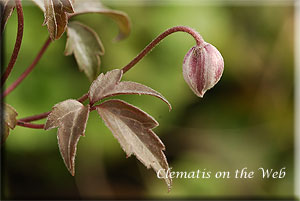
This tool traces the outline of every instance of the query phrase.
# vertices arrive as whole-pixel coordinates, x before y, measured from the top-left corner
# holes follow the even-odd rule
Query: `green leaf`
[[[66,44],[65,55],[69,55],[74,54],[76,60],[78,65],[79,69],[84,72],[90,81],[92,81],[96,78],[100,71],[100,55],[104,55],[104,48],[97,34],[90,28],[78,22],[69,22],[67,32],[68,39]]]
[[[115,10],[110,9],[101,4],[100,1],[75,0],[74,5],[74,13],[70,14],[70,18],[71,17],[83,14],[91,13],[102,14],[110,17],[115,20],[119,27],[119,33],[115,40],[120,40],[125,38],[130,34],[131,24],[129,18],[127,14],[121,11]]]

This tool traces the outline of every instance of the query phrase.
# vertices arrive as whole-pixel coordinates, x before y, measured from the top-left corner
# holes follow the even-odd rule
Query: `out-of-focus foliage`
[[[133,157],[126,159],[125,155],[117,142],[96,113],[91,113],[87,124],[86,137],[79,140],[76,161],[76,177],[71,176],[60,158],[55,130],[45,131],[16,127],[6,141],[3,162],[3,196],[8,199],[51,199],[150,198],[194,198],[245,197],[293,197],[293,139],[294,129],[293,87],[294,59],[293,44],[293,6],[240,6],[236,5],[210,6],[200,4],[187,6],[164,5],[158,6],[141,3],[137,5],[123,5],[113,8],[127,12],[132,21],[132,32],[128,39],[117,43],[111,42],[118,30],[116,25],[110,18],[93,14],[75,17],[95,29],[102,39],[106,52],[102,59],[101,72],[123,67],[156,36],[167,28],[177,25],[185,25],[197,29],[206,41],[217,47],[224,57],[225,67],[223,76],[218,84],[201,99],[194,95],[184,81],[182,74],[182,63],[184,55],[195,43],[192,37],[183,33],[177,33],[167,38],[153,51],[125,75],[122,80],[130,80],[144,84],[160,92],[169,100],[174,109],[170,112],[161,101],[149,96],[120,96],[119,98],[138,106],[156,119],[161,125],[154,130],[166,146],[166,154],[170,166],[176,171],[232,171],[246,167],[257,172],[258,167],[278,169],[286,166],[287,172],[285,179],[266,179],[256,176],[252,179],[173,179],[173,189],[169,194],[163,180],[158,180],[153,170],[148,170]],[[89,80],[77,70],[74,58],[64,56],[65,34],[61,39],[53,42],[36,68],[16,90],[7,97],[6,101],[18,111],[19,118],[47,111],[57,103],[70,98],[78,98],[89,89]],[[17,63],[8,82],[8,86],[19,76],[32,61],[47,37],[47,29],[41,26],[43,19],[43,14],[38,7],[26,6],[24,10],[25,24],[24,39]],[[7,63],[14,45],[16,29],[16,13],[13,13],[6,26],[5,36],[5,57]]]
[[[13,107],[8,104],[4,104],[3,109],[2,111],[2,107],[0,112],[2,113],[2,114],[0,123],[1,121],[1,126],[3,126],[1,132],[2,132],[0,138],[1,136],[0,142],[1,140],[1,144],[4,143],[9,134],[10,130],[15,128],[17,124],[17,116],[18,114]]]
[[[87,26],[75,21],[68,24],[67,35],[68,37],[66,45],[65,54],[66,56],[74,54],[75,59],[76,59],[79,69],[85,73],[88,78],[91,82],[96,79],[99,74],[100,70],[100,63],[101,65],[100,55],[103,55],[105,51],[101,41],[97,34],[91,29]]]

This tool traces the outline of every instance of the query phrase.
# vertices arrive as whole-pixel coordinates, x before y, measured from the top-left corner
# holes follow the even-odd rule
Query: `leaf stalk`
[[[26,122],[21,122],[23,121],[18,120],[17,125],[23,127],[35,129],[44,129],[44,124],[34,124]]]
[[[132,61],[122,68],[123,72],[123,74],[127,72],[129,70],[136,64],[145,56],[157,45],[166,37],[171,34],[177,32],[185,32],[191,35],[195,40],[197,45],[200,46],[204,41],[200,34],[198,32],[191,28],[184,26],[177,26],[169,29],[168,29],[164,32],[158,36],[141,51]],[[20,119],[20,121],[27,122],[35,121],[38,120],[46,118],[49,114],[51,112],[46,112],[40,114]],[[88,93],[86,93],[76,100],[80,101],[78,102],[83,102],[88,99]],[[91,105],[90,111],[92,111],[96,109],[96,107]],[[51,42],[51,38],[47,39],[50,41],[49,43]]]

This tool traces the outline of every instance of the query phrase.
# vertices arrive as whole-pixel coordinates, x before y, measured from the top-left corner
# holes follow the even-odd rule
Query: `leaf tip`
[[[69,164],[65,163],[66,166],[68,170],[72,176],[75,176],[75,168],[74,161],[72,162],[71,160]]]
[[[169,109],[169,113],[172,109],[172,108],[171,104],[167,101],[166,104],[167,102]]]
[[[69,170],[72,176],[75,176],[75,168],[73,166],[71,170]]]

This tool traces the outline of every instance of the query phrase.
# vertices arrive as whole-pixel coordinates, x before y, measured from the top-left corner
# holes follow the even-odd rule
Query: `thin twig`
[[[30,122],[35,121],[46,118],[50,113],[51,112],[47,112],[43,113],[36,115],[20,119],[19,120],[19,121],[26,122]]]
[[[182,26],[177,26],[167,30],[161,34],[142,50],[140,54],[134,58],[131,62],[121,69],[123,70],[123,73],[125,73],[129,70],[137,63],[162,40],[167,36],[173,33],[178,32],[184,32],[188,33],[193,36],[196,41],[196,44],[199,46],[204,43],[204,42],[200,34],[194,30],[188,27]],[[49,114],[51,112],[47,112],[40,114],[20,119],[20,121],[27,122],[35,121],[38,120],[46,118]],[[78,102],[83,102],[88,99],[88,93],[86,93],[76,100],[80,101]],[[96,107],[91,107],[91,111],[96,109]]]
[[[18,17],[18,28],[16,40],[13,52],[8,65],[1,79],[1,89],[2,87],[9,76],[14,66],[17,59],[22,42],[24,26],[24,22],[23,11],[22,7],[21,0],[15,0],[17,13]]]
[[[77,99],[79,102],[83,102],[88,99],[88,93],[85,94],[81,96],[81,97]]]
[[[124,67],[122,68],[123,72],[124,73],[125,73],[129,70],[136,64],[145,56],[162,40],[169,35],[176,32],[184,32],[188,33],[193,36],[196,41],[196,44],[199,46],[204,42],[203,39],[199,33],[191,28],[184,26],[177,26],[169,29],[164,32],[157,37],[148,45],[128,64]]]
[[[24,80],[35,67],[36,65],[39,61],[43,55],[47,48],[51,42],[51,40],[52,39],[48,38],[42,47],[36,58],[35,58],[33,62],[23,73],[15,82],[6,89],[3,95],[3,97],[4,97],[10,93]]]
[[[40,114],[28,117],[27,117],[20,119],[19,120],[19,121],[26,122],[30,122],[40,120],[45,118],[50,114],[50,110],[49,112],[45,112]],[[89,94],[84,94],[84,95],[77,99],[80,102],[84,102],[86,99],[87,101],[88,95]]]
[[[17,125],[23,127],[25,127],[35,129],[44,129],[44,124],[34,124],[26,122],[21,122],[23,121],[18,120]]]

